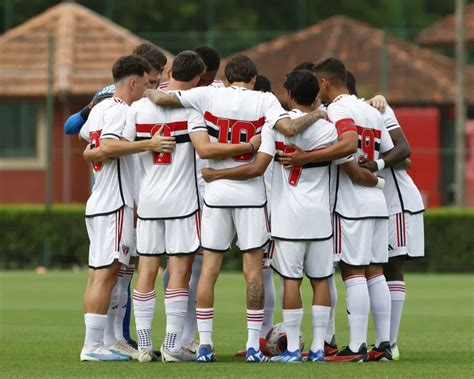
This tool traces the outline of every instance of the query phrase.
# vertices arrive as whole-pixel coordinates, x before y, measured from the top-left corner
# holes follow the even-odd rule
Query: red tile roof
[[[283,36],[241,52],[251,57],[257,65],[259,72],[265,75],[271,80],[274,92],[281,101],[286,101],[286,93],[282,86],[286,73],[303,61],[317,62],[329,56],[337,57],[343,61],[356,78],[360,95],[367,97],[381,92],[382,85],[381,78],[384,71],[382,63],[382,46],[386,45],[386,70],[387,90],[385,94],[390,102],[396,104],[453,104],[455,97],[454,74],[454,63],[452,59],[402,40],[387,35],[384,43],[384,32],[360,22],[344,16],[335,16],[291,35]],[[467,94],[470,103],[474,105],[474,69],[468,68],[466,72]],[[221,66],[220,77],[224,77],[223,70],[228,57]]]
[[[418,43],[423,46],[430,47],[438,47],[455,46],[455,15],[452,14],[436,22],[431,26],[423,30],[418,37]],[[474,48],[474,3],[472,4],[466,5],[464,14],[465,36],[466,45]]]
[[[111,65],[121,55],[130,54],[134,47],[143,41],[132,33],[107,19],[76,3],[69,2],[59,4],[34,17],[0,36],[0,96],[5,97],[32,96],[43,96],[47,93],[48,35],[52,35],[54,40],[54,94],[67,93],[74,95],[91,95],[99,88],[112,82]],[[163,50],[171,61],[172,54]]]

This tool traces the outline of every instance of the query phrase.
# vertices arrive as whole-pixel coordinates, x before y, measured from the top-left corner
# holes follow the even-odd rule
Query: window
[[[35,157],[37,154],[37,106],[35,102],[29,101],[0,101],[1,136],[0,141],[0,157]]]

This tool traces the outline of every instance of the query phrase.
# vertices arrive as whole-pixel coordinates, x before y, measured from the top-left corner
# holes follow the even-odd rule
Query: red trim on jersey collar
[[[218,117],[207,111],[206,111],[204,115],[204,119],[209,122],[217,126],[218,124],[218,120],[226,120],[233,124],[233,123],[240,122],[249,122],[253,124],[256,128],[262,127],[265,123],[265,117],[262,116],[262,117],[257,120],[253,121],[245,120],[240,120],[230,119],[222,117]]]
[[[352,96],[349,94],[341,94],[337,96],[331,103],[334,103],[340,100],[344,97],[347,96]]]
[[[112,97],[113,100],[117,103],[124,105],[129,105],[127,104],[121,99],[117,97]]]

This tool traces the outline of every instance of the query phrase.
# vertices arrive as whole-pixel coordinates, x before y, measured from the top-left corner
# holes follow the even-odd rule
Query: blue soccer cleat
[[[271,361],[268,357],[263,354],[260,350],[256,350],[253,348],[249,348],[246,353],[246,362],[253,363],[263,363]]]
[[[195,361],[201,363],[208,363],[215,362],[216,360],[215,353],[211,345],[200,345],[199,348]]]
[[[324,350],[321,349],[314,352],[310,350],[307,357],[306,356],[305,361],[310,362],[325,362],[325,355]]]
[[[110,351],[102,346],[97,347],[92,349],[83,348],[80,355],[80,360],[83,361],[126,361],[130,360],[130,357]]]
[[[282,354],[271,358],[272,363],[273,362],[282,363],[302,363],[302,356],[300,350],[295,350],[297,351],[292,352],[285,350]]]

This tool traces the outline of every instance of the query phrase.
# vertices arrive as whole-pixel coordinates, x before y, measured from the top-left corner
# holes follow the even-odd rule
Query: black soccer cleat
[[[353,352],[348,346],[345,347],[335,355],[326,357],[326,362],[367,362],[368,358],[367,350],[365,342],[363,343],[357,352]]]

